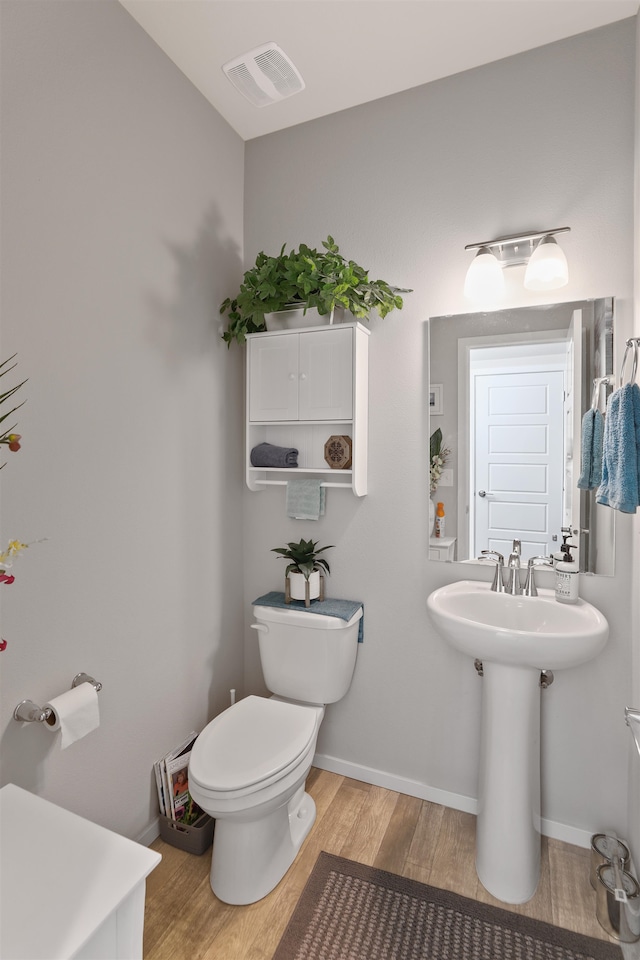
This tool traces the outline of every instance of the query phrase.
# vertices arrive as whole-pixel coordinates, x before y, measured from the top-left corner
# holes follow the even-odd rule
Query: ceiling
[[[119,0],[125,8],[245,141],[376,99],[638,14],[640,0]],[[268,41],[275,41],[293,62],[307,84],[301,93],[264,107],[255,107],[236,90],[220,69],[225,62]]]

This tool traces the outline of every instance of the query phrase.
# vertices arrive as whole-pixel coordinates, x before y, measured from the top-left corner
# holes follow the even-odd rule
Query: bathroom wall
[[[636,20],[636,68],[635,167],[635,310],[632,334],[640,338],[640,18]],[[632,608],[631,621],[632,643],[632,684],[630,705],[640,708],[640,591],[638,587],[640,580],[640,514],[635,515],[633,528],[632,582],[635,586],[632,590]],[[628,836],[634,862],[636,866],[636,875],[640,878],[640,758],[631,737],[628,735],[629,765],[629,825]]]
[[[254,632],[248,629],[251,600],[266,590],[282,588],[282,565],[269,549],[301,535],[337,546],[331,553],[330,595],[365,601],[365,634],[351,691],[341,703],[329,707],[320,735],[318,762],[348,773],[467,809],[475,807],[481,681],[469,660],[446,647],[431,625],[425,609],[426,594],[442,583],[465,576],[488,576],[463,567],[427,562],[428,449],[426,323],[428,317],[469,311],[461,291],[469,258],[465,244],[522,230],[571,226],[561,241],[570,262],[571,283],[551,298],[570,300],[614,295],[620,331],[630,330],[633,304],[633,210],[635,21],[629,20],[250,142],[246,148],[245,257],[250,264],[259,250],[277,251],[283,242],[319,244],[330,232],[344,253],[392,283],[413,288],[403,311],[371,322],[370,357],[369,495],[360,501],[344,491],[328,490],[326,516],[315,524],[286,519],[283,488],[244,494],[247,628],[245,632],[248,691],[263,691]],[[604,825],[627,831],[628,744],[619,724],[631,692],[632,641],[629,628],[635,580],[631,579],[632,517],[620,516],[617,525],[618,564],[615,578],[583,578],[582,595],[600,607],[611,623],[610,644],[595,662],[557,674],[554,685],[543,693],[542,749],[543,811],[546,832],[582,843]],[[548,301],[522,290],[523,268],[511,268],[505,307]]]
[[[4,652],[0,654],[2,783],[11,781],[130,837],[140,837],[157,814],[152,762],[228,704],[229,687],[242,688],[243,653],[241,607],[242,372],[239,353],[230,355],[220,337],[217,305],[241,277],[244,144],[115,0],[86,3],[2,0],[3,85],[2,358],[17,351],[25,405],[17,415],[23,450],[3,456],[1,541],[48,539],[30,547],[14,567],[16,583],[2,588]],[[25,697],[42,703],[66,690],[79,670],[102,680],[100,729],[63,752],[41,725],[22,726],[11,719],[14,706]]]

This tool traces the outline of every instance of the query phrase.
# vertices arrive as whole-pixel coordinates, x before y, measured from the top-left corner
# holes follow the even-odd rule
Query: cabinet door
[[[282,336],[268,337],[257,337],[249,341],[250,412],[249,417],[251,421],[274,421],[298,419],[298,387],[299,381],[298,352],[298,334],[287,334]]]
[[[351,420],[353,413],[352,385],[353,381],[353,328],[333,329],[299,334],[299,420]]]

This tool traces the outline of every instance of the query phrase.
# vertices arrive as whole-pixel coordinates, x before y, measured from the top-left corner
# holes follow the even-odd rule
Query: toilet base
[[[235,905],[249,904],[261,899],[274,889],[287,872],[315,821],[316,809],[313,799],[305,792],[304,781],[290,800],[262,818],[250,821],[220,818],[216,820],[210,880],[213,892],[223,902]]]

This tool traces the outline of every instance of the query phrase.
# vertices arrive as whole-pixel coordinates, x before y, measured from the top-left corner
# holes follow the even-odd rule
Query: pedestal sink
[[[609,623],[595,607],[581,599],[575,604],[558,603],[552,590],[539,589],[537,598],[492,592],[487,582],[461,581],[437,589],[427,599],[427,608],[440,635],[461,652],[483,662],[483,683],[476,851],[476,869],[483,886],[498,899],[512,904],[528,901],[536,891],[540,867],[540,671],[570,668],[594,658],[606,645]]]

